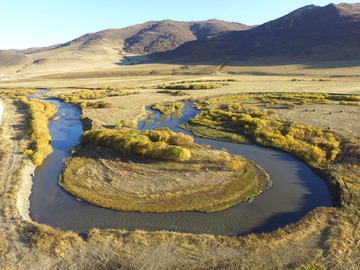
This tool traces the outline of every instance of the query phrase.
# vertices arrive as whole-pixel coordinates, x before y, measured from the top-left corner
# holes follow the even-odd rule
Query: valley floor
[[[23,219],[17,207],[17,194],[23,175],[30,173],[24,170],[24,164],[29,161],[22,153],[27,147],[27,112],[15,101],[6,99],[4,103],[5,111],[1,131],[0,166],[1,164],[0,184],[0,269],[171,269],[342,269],[357,269],[360,264],[359,238],[360,220],[357,210],[349,211],[341,207],[315,209],[299,222],[266,234],[253,234],[235,237],[185,234],[164,231],[156,232],[113,230],[91,230],[85,239],[73,232],[64,232]],[[223,74],[207,75],[185,74],[173,76],[164,75],[116,77],[76,78],[69,79],[53,78],[32,79],[1,82],[0,87],[53,87],[51,95],[73,91],[73,87],[80,88],[110,86],[132,86],[141,94],[119,97],[108,97],[104,99],[114,105],[110,109],[84,109],[84,115],[100,126],[112,126],[124,119],[134,119],[139,120],[146,115],[145,106],[164,101],[201,98],[217,95],[232,93],[263,92],[334,92],[344,94],[360,94],[359,77],[332,77],[328,80],[318,80],[336,74],[339,70],[326,71],[320,74],[295,76],[291,74],[271,75],[235,75]],[[359,138],[359,128],[357,124],[360,114],[360,107],[351,106],[346,108],[319,104],[305,112],[307,107],[277,110],[276,114],[287,119],[322,128],[330,128],[334,132],[346,137],[350,135]],[[229,78],[238,80],[218,89],[188,91],[189,96],[175,96],[159,92],[154,86],[171,81]],[[358,189],[360,183],[356,183],[350,188]]]

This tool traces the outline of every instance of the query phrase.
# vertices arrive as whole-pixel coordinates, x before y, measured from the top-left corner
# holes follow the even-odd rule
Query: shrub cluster
[[[232,112],[210,108],[205,110],[198,116],[191,120],[190,124],[204,126],[215,129],[234,132],[246,135],[254,141],[261,145],[273,147],[287,151],[308,162],[314,162],[320,165],[335,159],[340,152],[340,144],[332,133],[326,132],[319,129],[298,124],[287,121],[276,120],[267,116],[265,113],[248,110],[247,112]]]
[[[27,105],[30,115],[30,122],[31,138],[32,144],[31,149],[26,150],[25,154],[29,155],[36,166],[40,165],[47,153],[51,152],[51,148],[50,141],[51,143],[51,138],[48,127],[48,119],[56,113],[57,109],[57,105],[53,103],[32,99],[33,100],[21,99],[22,102]]]
[[[81,243],[81,239],[78,234],[72,231],[68,231],[64,232],[46,225],[42,224],[36,224],[29,222],[25,222],[21,229],[22,237],[32,246],[46,251],[63,258],[70,248]]]
[[[111,108],[112,106],[112,104],[108,102],[104,101],[100,100],[102,101],[91,102],[93,101],[87,101],[79,102],[74,105],[77,105],[78,107],[85,108]]]
[[[185,161],[191,159],[191,153],[185,146],[193,143],[193,137],[180,133],[176,133],[169,131],[152,130],[146,131],[128,130],[130,129],[111,130],[107,130],[87,131],[82,135],[81,140],[82,143],[91,143],[97,145],[113,148],[118,152],[124,154],[129,154],[140,155],[153,158],[160,159],[180,161]]]
[[[26,97],[32,94],[35,94],[39,92],[39,90],[35,89],[0,89],[0,96],[5,96],[10,98],[17,99],[24,97]]]
[[[120,129],[125,127],[127,128],[131,128],[135,129],[137,127],[137,123],[135,121],[131,120],[121,120],[120,122],[115,125],[115,129]]]
[[[184,103],[180,102],[174,102],[170,103],[158,103],[152,106],[152,109],[154,109],[159,111],[163,114],[162,115],[159,119],[161,121],[165,120],[166,119],[170,116],[174,117],[173,118],[173,119],[180,118],[182,115],[181,111],[184,107]]]
[[[128,90],[135,89],[135,87],[129,86],[113,87],[108,86],[106,87],[101,87],[94,89],[97,90],[112,91],[117,91]]]
[[[178,84],[172,85],[174,84],[164,85],[160,85],[159,84],[158,89],[162,89],[181,90],[195,90],[214,89],[219,88],[225,85],[228,85],[225,83],[221,84],[217,83],[209,83],[205,84]]]
[[[339,94],[317,93],[316,94],[312,93],[268,93],[266,94],[248,94],[230,95],[222,96],[208,100],[203,100],[207,105],[212,104],[231,104],[248,100],[257,100],[264,103],[272,105],[277,104],[284,102],[292,102],[297,104],[314,103],[329,103],[351,105],[360,105],[360,95],[345,95]]]
[[[234,79],[201,79],[197,80],[191,80],[175,82],[170,83],[170,85],[178,84],[193,83],[200,83],[204,82],[208,83],[213,82],[235,82],[238,80]]]
[[[140,92],[125,92],[115,88],[105,88],[107,89],[95,90],[82,90],[71,93],[66,94],[66,93],[59,95],[59,98],[66,103],[71,103],[79,107],[84,108],[107,108],[111,107],[111,103],[104,101],[98,101],[94,102],[88,100],[100,99],[108,97],[119,96],[123,96],[137,94]]]
[[[161,93],[163,93],[172,95],[177,96],[182,96],[189,95],[185,92],[180,90],[175,91],[171,90],[161,90],[156,92]]]

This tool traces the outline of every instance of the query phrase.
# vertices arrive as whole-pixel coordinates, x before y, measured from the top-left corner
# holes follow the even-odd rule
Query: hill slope
[[[31,63],[32,61],[32,59],[26,55],[20,54],[5,50],[0,50],[0,67],[9,67],[13,66],[26,65]]]
[[[120,29],[110,29],[94,33],[89,33],[64,44],[56,45],[45,48],[35,48],[21,51],[30,55],[34,59],[33,64],[21,71],[19,75],[28,76],[54,74],[62,73],[96,71],[117,68],[119,64],[136,64],[146,61],[146,57],[128,58],[127,56],[135,54],[144,54],[167,51],[174,49],[186,42],[204,38],[221,33],[236,30],[245,30],[251,27],[241,24],[216,20],[212,20],[201,22],[180,22],[167,20],[165,21],[152,21],[142,24]]]
[[[238,23],[234,23],[217,20],[213,20],[197,22],[182,22],[167,20],[163,21],[152,21],[142,24],[135,25],[130,27],[119,29],[110,29],[94,33],[90,33],[75,39],[67,43],[56,46],[42,49],[45,51],[52,51],[77,50],[82,52],[87,51],[101,51],[103,52],[115,50],[122,52],[141,54],[166,51],[174,49],[186,42],[203,38],[225,32],[237,30],[237,31],[250,29],[252,27]],[[32,53],[35,50],[26,50],[23,52]],[[42,48],[37,48],[38,53]]]
[[[152,21],[120,29],[110,29],[94,33],[87,34],[66,43],[45,48],[34,48],[22,51],[28,56],[9,52],[0,54],[0,66],[2,70],[12,67],[9,72],[4,72],[4,76],[12,73],[11,77],[30,77],[54,74],[70,74],[77,73],[76,77],[87,76],[104,76],[118,70],[120,65],[130,65],[147,62],[150,58],[156,63],[161,63],[158,67],[166,73],[173,72],[174,64],[178,63],[181,69],[183,64],[223,64],[229,66],[235,66],[244,61],[252,61],[262,65],[264,60],[277,64],[288,62],[305,63],[305,62],[334,61],[336,66],[339,61],[360,60],[360,4],[331,4],[324,7],[310,5],[294,11],[285,16],[256,27],[216,20],[197,22],[181,22],[168,20],[162,21]],[[149,69],[152,73],[152,68],[141,66],[142,70]],[[138,72],[139,67],[133,67],[134,74]],[[171,64],[164,70],[164,63]],[[123,67],[127,72],[130,67]],[[20,64],[22,65],[20,69],[16,65]],[[153,62],[148,66],[154,66]]]
[[[21,50],[17,49],[13,49],[9,50],[9,51],[21,54],[32,54],[40,52],[54,49],[59,47],[62,44],[57,44],[46,47],[34,47],[26,49]]]
[[[212,59],[222,60],[226,59],[227,61],[236,60],[260,59],[273,57],[291,59],[336,60],[359,58],[360,44],[360,4],[341,4],[339,5],[331,4],[324,7],[320,7],[312,5],[301,8],[285,16],[247,31],[226,33],[213,38],[186,43],[175,50],[170,52],[154,55],[159,59],[165,59],[184,58],[201,61]]]
[[[124,48],[125,52],[141,54],[146,53],[161,52],[171,50],[189,41],[207,38],[207,37],[219,34],[219,33],[238,30],[246,30],[250,28],[248,26],[236,23],[232,23],[216,20],[212,20],[200,22],[178,22],[167,20],[168,21],[155,22],[149,25],[125,40]]]

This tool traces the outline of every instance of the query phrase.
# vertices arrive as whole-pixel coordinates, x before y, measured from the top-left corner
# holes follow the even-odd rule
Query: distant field
[[[71,71],[72,65],[65,65],[61,68],[53,70],[44,65],[43,69],[39,67],[32,73],[30,68],[26,73],[12,73],[8,76],[14,80],[0,80],[0,87],[41,87],[60,88],[69,87],[138,86],[154,86],[160,84],[186,80],[213,79],[236,79],[239,83],[221,88],[221,92],[232,93],[238,91],[252,92],[267,91],[315,91],[349,93],[360,93],[359,79],[360,69],[359,61],[353,62],[323,62],[304,64],[270,64],[261,66],[261,63],[236,63],[225,66],[209,64],[195,65],[167,64],[146,64],[131,66],[115,66],[111,68],[107,65],[100,69],[84,71]],[[319,83],[318,79],[328,79],[329,81]],[[216,89],[208,94],[217,93]],[[294,79],[298,81],[290,81]]]
[[[236,82],[230,82],[229,84],[218,89],[196,90],[184,90],[185,96],[170,95],[165,93],[161,93],[155,87],[161,82],[178,82],[187,78],[182,76],[180,78],[168,76],[160,77],[155,76],[139,77],[131,78],[135,81],[129,82],[140,94],[133,96],[104,98],[105,101],[114,104],[112,108],[98,110],[84,109],[84,114],[90,118],[97,119],[102,125],[114,125],[121,120],[130,119],[139,120],[146,115],[145,106],[147,106],[162,102],[171,102],[179,100],[190,99],[204,98],[216,95],[239,93],[258,92],[315,92],[354,93],[360,93],[360,88],[357,78],[332,78],[331,80],[319,81],[323,78],[315,77],[303,77],[299,82],[297,77],[295,82],[294,77],[280,76],[258,76],[248,75],[226,76],[215,76],[192,77],[190,78],[212,79],[216,78],[227,79],[236,79]],[[327,115],[323,116],[328,120],[322,124],[336,128],[336,124],[332,125],[329,121],[336,122],[337,117],[343,117],[347,115],[351,118],[353,114],[333,114],[331,118]],[[148,85],[149,89],[140,89],[135,86],[136,79],[140,80],[140,84],[145,83]],[[53,92],[60,93],[60,89]],[[68,88],[66,91],[75,91]],[[131,103],[131,108],[128,107]]]

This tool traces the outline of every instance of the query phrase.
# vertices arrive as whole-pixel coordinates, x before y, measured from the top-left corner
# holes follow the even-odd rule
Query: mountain
[[[217,20],[212,20],[200,22],[179,22],[167,20],[167,21],[156,22],[152,23],[125,40],[124,50],[129,53],[143,54],[166,51],[174,49],[183,44],[190,41],[202,39],[219,34],[224,32],[246,30],[251,27],[237,23],[233,23]]]
[[[288,60],[300,59],[323,60],[342,60],[360,58],[360,4],[331,4],[324,7],[320,7],[312,5],[306,6],[295,11],[285,16],[246,31],[233,31],[210,38],[186,43],[174,50],[169,52],[154,54],[153,57],[157,60],[181,58],[179,59],[196,61],[207,61],[211,59],[217,61],[225,62],[232,61],[242,61],[252,59],[277,58],[285,58]]]
[[[24,53],[33,59],[32,64],[19,71],[17,75],[28,76],[54,74],[62,73],[81,72],[96,72],[100,70],[113,69],[121,65],[137,64],[148,61],[145,55],[156,52],[161,52],[175,49],[184,43],[191,41],[204,39],[214,35],[231,31],[238,30],[237,31],[250,29],[252,27],[237,23],[228,22],[217,20],[212,20],[196,22],[182,22],[167,20],[163,21],[152,21],[120,29],[109,29],[94,33],[87,34],[66,43],[42,48],[34,48],[18,51]],[[129,57],[135,54],[141,56]]]
[[[282,62],[294,62],[352,60],[360,60],[360,4],[331,4],[324,7],[310,5],[296,10],[282,17],[259,26],[253,27],[237,23],[214,20],[195,22],[182,22],[169,20],[161,21],[152,21],[120,29],[110,29],[94,33],[89,33],[66,43],[42,48],[34,48],[14,52],[0,51],[0,67],[3,73],[21,77],[46,76],[52,74],[63,74],[63,76],[97,76],[115,76],[113,71],[118,71],[120,65],[132,65],[151,61],[157,63],[174,63],[185,64],[212,63],[228,65],[236,65],[240,62],[253,60],[259,63],[265,61],[277,63]],[[9,72],[5,72],[6,67],[12,67]]]
[[[28,65],[28,64],[32,63],[32,59],[26,55],[20,54],[5,50],[0,50],[0,67],[7,67],[24,65]]]
[[[360,12],[360,3],[349,4],[345,3],[342,3],[338,5],[340,6],[347,9],[357,12]]]
[[[213,20],[194,22],[181,22],[169,20],[161,21],[152,21],[142,24],[120,29],[110,29],[94,33],[90,33],[63,44],[46,48],[36,48],[20,51],[27,54],[45,51],[52,51],[77,50],[81,52],[91,51],[106,52],[116,50],[121,53],[143,54],[166,51],[174,49],[186,42],[205,38],[222,33],[237,30],[237,31],[250,29],[252,27],[242,24],[222,21],[213,19]]]
[[[21,50],[17,49],[12,49],[8,51],[14,52],[20,54],[32,54],[44,51],[46,51],[54,49],[60,46],[62,44],[55,44],[57,45],[53,45],[46,47],[34,47],[26,49]]]

